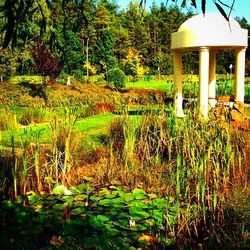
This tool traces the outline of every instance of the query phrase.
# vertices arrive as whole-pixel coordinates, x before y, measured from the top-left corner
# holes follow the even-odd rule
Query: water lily
[[[72,193],[68,188],[63,185],[56,185],[53,190],[53,193],[57,195],[72,195]]]
[[[136,224],[135,220],[131,220],[133,219],[129,220],[129,225],[130,227],[134,227]]]

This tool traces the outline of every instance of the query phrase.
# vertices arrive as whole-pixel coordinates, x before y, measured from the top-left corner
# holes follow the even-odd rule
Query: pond
[[[18,196],[15,201],[6,200],[0,204],[0,214],[1,226],[0,243],[1,249],[83,249],[123,249],[133,249],[144,248],[148,245],[154,245],[160,247],[172,245],[174,242],[173,238],[165,238],[164,230],[168,220],[168,226],[173,227],[176,214],[176,209],[173,203],[174,198],[159,198],[154,194],[148,194],[141,189],[135,189],[131,192],[128,192],[126,187],[113,185],[97,190],[88,184],[84,183],[70,189],[70,195],[64,195],[59,193],[50,195],[31,192],[26,196]]]

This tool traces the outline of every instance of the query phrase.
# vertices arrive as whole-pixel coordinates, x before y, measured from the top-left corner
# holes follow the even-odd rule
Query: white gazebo
[[[200,111],[206,119],[208,113],[209,107],[214,107],[215,105],[216,64],[216,51],[229,48],[235,50],[235,78],[234,97],[235,99],[244,103],[244,88],[245,66],[245,54],[248,42],[248,32],[246,29],[242,29],[236,19],[230,18],[229,22],[219,13],[206,13],[205,15],[201,14],[192,17],[183,23],[178,30],[178,31],[172,34],[171,45],[171,49],[173,54],[174,66],[174,105],[177,116],[181,117],[183,116],[182,85],[182,51],[199,51],[199,105]]]

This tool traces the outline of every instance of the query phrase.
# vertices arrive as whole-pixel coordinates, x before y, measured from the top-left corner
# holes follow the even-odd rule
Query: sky
[[[241,17],[239,18],[245,17],[248,22],[250,25],[250,0],[235,0],[234,9],[232,12],[231,16],[235,18],[236,17]],[[173,4],[172,0],[146,0],[146,9],[150,9],[151,6],[154,1],[159,6],[161,2],[165,3],[168,2],[168,5]],[[214,3],[213,0],[207,0],[206,8],[206,12],[219,12]],[[116,0],[113,2],[115,2],[122,8],[126,8],[131,1],[134,2],[137,0]],[[196,0],[197,4],[197,10],[194,8],[192,8],[194,13],[201,13],[201,0]],[[221,0],[224,4],[231,5],[233,1],[233,0]],[[183,0],[177,0],[178,5],[180,6],[182,1]],[[227,11],[225,12],[228,13],[229,9],[225,7],[223,8]],[[191,2],[191,0],[187,0],[188,6],[190,6],[189,2]],[[215,0],[218,2],[219,4],[219,0]],[[136,1],[140,2],[140,0]]]

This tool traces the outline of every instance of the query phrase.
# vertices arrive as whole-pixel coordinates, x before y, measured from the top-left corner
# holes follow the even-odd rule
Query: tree
[[[219,11],[224,17],[227,21],[228,21],[234,6],[235,0],[232,1],[231,5],[226,4],[223,0],[219,0],[219,4],[216,0],[211,0],[215,5]],[[206,10],[206,3],[209,1],[207,0],[200,0],[201,1],[201,5],[202,13],[205,14]],[[197,8],[197,3],[199,0],[190,0],[192,1],[188,1],[191,6],[195,8]],[[182,0],[181,5],[182,9],[183,8],[187,6],[187,0]],[[144,4],[145,5],[147,0],[141,0],[140,3],[141,8]],[[227,8],[229,9],[228,14],[226,13],[225,8]],[[178,0],[172,0],[172,1],[177,3]]]
[[[42,17],[40,24],[40,33],[42,34],[46,31],[47,23],[44,6],[51,6],[52,3],[57,2],[54,0],[40,0],[42,1],[34,0],[1,0],[0,4],[0,8],[1,18],[5,19],[6,21],[5,25],[1,29],[0,33],[4,34],[3,39],[4,37],[3,47],[6,48],[11,42],[13,47],[15,47],[17,39],[21,34],[19,29],[20,25],[25,25],[28,21],[32,21],[34,16],[38,14]],[[84,12],[85,0],[74,1],[66,0],[59,0],[63,10],[67,4],[77,4],[78,7],[71,13],[77,13],[78,18],[73,23],[73,27],[76,28],[80,27],[79,20],[84,20],[87,24],[88,21]],[[226,0],[222,0],[218,2],[214,0],[212,0],[222,15],[228,20],[233,8],[235,0],[233,1],[231,5],[228,5],[223,2]],[[201,4],[202,12],[205,14],[207,0],[200,0]],[[105,4],[112,11],[113,5],[106,0],[102,0],[101,3]],[[199,0],[191,0],[191,6],[196,7],[196,2]],[[182,0],[182,7],[186,6],[188,0]],[[146,0],[140,0],[140,6],[146,3]],[[226,14],[225,8],[228,8],[229,10],[228,14]],[[173,2],[177,2],[179,0],[172,0]],[[71,22],[71,18],[66,20]],[[34,4],[37,4],[37,7],[35,8]],[[67,23],[65,18],[65,25]]]
[[[122,60],[125,59],[131,46],[131,41],[129,35],[128,29],[126,27],[122,27],[121,23],[118,28],[114,30],[115,34],[115,38],[116,37],[114,46],[113,51],[114,55],[118,60],[118,61],[120,64]]]
[[[130,48],[128,48],[128,49],[132,48],[139,52],[142,56],[143,64],[145,64],[148,53],[149,41],[149,27],[147,21],[147,13],[145,10],[142,15],[138,2],[133,3],[131,2],[127,11],[124,12],[121,17],[122,19],[122,26],[128,30],[128,32],[130,43]]]
[[[62,65],[64,65],[63,69],[65,73],[72,75],[72,74],[78,76],[78,77],[82,76],[83,72],[84,57],[83,52],[83,46],[81,42],[81,40],[78,34],[73,32],[72,30],[67,30],[65,36],[61,37],[63,41],[63,47],[61,47],[62,54],[61,61]]]
[[[23,35],[22,31],[22,27],[25,27],[30,21],[32,22],[34,16],[41,16],[42,18],[39,23],[39,26],[41,34],[45,32],[46,28],[46,12],[43,8],[46,4],[45,0],[38,1],[32,0],[5,0],[0,7],[1,18],[5,19],[5,24],[2,28],[0,32],[4,34],[3,44],[3,48],[7,48],[7,46],[12,42],[12,47],[16,47],[18,38],[22,37]]]
[[[45,43],[46,42],[37,40],[33,49],[32,54],[34,60],[34,64],[33,69],[40,74],[45,77],[47,76],[49,77],[51,81],[56,79],[56,77],[60,74],[61,70],[61,66],[58,58],[55,58],[52,54],[46,47]]]
[[[49,77],[49,81],[52,81],[56,79],[56,78],[60,73],[62,68],[61,66],[58,58],[54,57],[52,53],[47,49],[44,41],[41,41],[37,40],[32,51],[32,55],[34,60],[34,64],[33,69],[38,73],[42,75],[43,77],[44,94],[46,105],[47,103],[47,90],[48,80],[45,78]]]
[[[148,16],[147,22],[149,26],[150,33],[148,38],[149,42],[146,65],[150,68],[150,74],[158,74],[160,70],[161,74],[171,74],[173,71],[173,64],[172,55],[170,50],[171,38],[172,33],[178,30],[179,27],[192,13],[184,14],[177,5],[171,5],[168,7],[162,3],[159,7],[153,4],[150,12]]]
[[[142,79],[143,77],[147,72],[147,68],[145,67],[144,66],[142,62],[142,57],[135,49],[131,48],[128,53],[127,57],[122,62],[123,68],[125,73],[134,77],[133,81],[134,80]]]
[[[105,70],[103,66],[104,66],[104,63],[108,68],[112,68],[115,67],[117,63],[116,58],[112,55],[113,53],[113,49],[115,42],[115,38],[113,32],[110,30],[101,30],[100,33],[99,37],[97,39],[94,50],[95,50],[94,58],[94,62],[99,65],[101,71]]]
[[[17,58],[18,56],[17,50],[12,50],[9,48],[3,49],[1,46],[0,49],[0,81],[1,83],[4,79],[9,77],[10,76],[15,74],[18,66]]]
[[[137,77],[143,75],[148,68],[148,74],[171,74],[173,70],[172,55],[170,49],[171,33],[175,32],[184,21],[192,15],[192,13],[184,14],[178,4],[168,5],[164,3],[159,6],[153,5],[150,11],[143,9],[136,0],[131,0],[132,2],[127,9],[119,11],[118,6],[110,0],[61,0],[30,0],[28,4],[27,0],[0,0],[0,9],[2,18],[0,18],[0,45],[3,49],[9,42],[7,51],[10,56],[9,49],[11,44],[18,56],[11,59],[17,66],[14,72],[18,74],[32,74],[32,58],[31,53],[35,38],[46,41],[46,47],[56,58],[60,58],[60,63],[63,67],[63,72],[80,77],[90,71],[100,73],[105,73],[110,69],[118,66],[128,73]],[[195,59],[190,64],[190,55],[185,53],[183,62],[185,72],[189,72],[191,67],[195,66]],[[127,57],[132,49],[140,56],[140,62],[128,62]],[[192,2],[194,6],[199,0],[193,1],[179,1],[184,6]],[[225,0],[217,1],[225,10],[230,11],[230,7],[222,4]],[[246,29],[248,24],[244,19],[238,19]],[[224,65],[227,57],[223,56],[219,61]],[[18,23],[9,17],[17,17]],[[214,0],[203,0],[203,3]],[[13,37],[11,37],[11,29],[13,29]],[[16,11],[21,10],[20,16]]]

